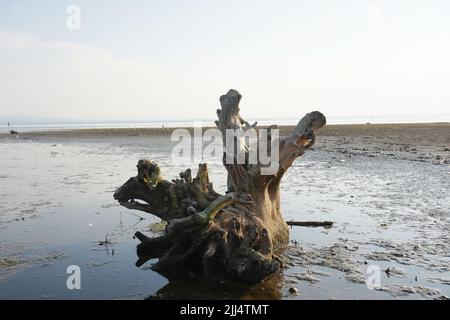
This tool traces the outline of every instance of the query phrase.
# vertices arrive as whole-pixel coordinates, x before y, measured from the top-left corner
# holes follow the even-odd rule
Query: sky
[[[91,120],[96,119],[108,120],[213,119],[219,104],[219,96],[234,88],[242,93],[241,116],[251,119],[299,118],[309,111],[320,110],[328,117],[433,117],[438,120],[450,114],[450,0],[350,0],[336,1],[314,0],[276,1],[252,0],[226,1],[136,0],[130,1],[108,0],[39,0],[0,0],[0,116],[17,115]],[[74,4],[79,10],[79,17],[69,10]],[[79,21],[79,29],[74,27],[73,21]]]

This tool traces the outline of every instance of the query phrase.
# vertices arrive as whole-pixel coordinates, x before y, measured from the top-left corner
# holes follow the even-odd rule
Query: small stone
[[[290,294],[297,294],[298,293],[298,289],[293,287],[290,287],[288,291],[289,291]]]

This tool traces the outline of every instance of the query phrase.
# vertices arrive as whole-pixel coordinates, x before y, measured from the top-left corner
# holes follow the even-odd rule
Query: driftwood
[[[295,226],[314,227],[325,227],[327,228],[332,227],[333,223],[334,222],[328,221],[287,221],[287,224],[290,226]]]
[[[165,180],[158,165],[149,160],[139,160],[137,167],[137,176],[131,178],[115,192],[114,197],[123,207],[147,212],[159,217],[168,223],[162,237],[150,238],[138,231],[135,236],[142,242],[137,246],[138,266],[153,258],[159,258],[153,269],[168,276],[182,272],[191,275],[211,278],[224,275],[232,279],[245,282],[255,283],[278,270],[281,265],[277,255],[289,241],[289,229],[280,212],[280,182],[287,169],[292,165],[293,161],[313,145],[315,141],[314,131],[325,125],[325,117],[319,112],[311,112],[304,116],[289,136],[273,139],[279,146],[277,170],[270,174],[262,174],[267,165],[260,162],[255,163],[238,161],[238,147],[233,154],[224,152],[223,162],[228,174],[228,184],[226,194],[217,193],[210,182],[206,164],[200,164],[197,174],[194,178],[190,169],[180,173],[180,177],[171,181]],[[220,97],[221,109],[217,110],[218,120],[216,124],[225,139],[227,129],[248,130],[256,127],[256,123],[251,125],[242,118],[239,113],[240,93],[231,89],[227,94]],[[245,160],[254,147],[244,141]],[[271,153],[272,143],[265,145],[258,144],[256,148],[268,148]],[[276,127],[272,126],[267,132],[270,137]]]

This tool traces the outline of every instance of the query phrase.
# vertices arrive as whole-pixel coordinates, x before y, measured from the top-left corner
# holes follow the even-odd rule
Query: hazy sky
[[[146,1],[79,0],[65,1],[43,0],[0,0],[0,115],[19,115],[93,119],[147,119],[214,118],[219,96],[232,87],[243,93],[240,112],[247,118],[298,118],[310,110],[318,109],[330,117],[389,116],[440,116],[450,114],[450,1],[397,0],[379,1],[356,0],[352,1],[264,1],[260,0],[218,1]],[[66,25],[69,5],[77,5],[81,10],[81,30],[69,30]]]

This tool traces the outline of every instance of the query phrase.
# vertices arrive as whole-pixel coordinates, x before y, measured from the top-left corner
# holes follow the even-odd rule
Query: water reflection
[[[181,277],[176,277],[169,280],[169,283],[147,298],[148,299],[190,299],[194,300],[201,299],[214,299],[221,300],[225,299],[256,300],[278,300],[282,298],[282,294],[281,290],[283,281],[283,273],[280,271],[263,280],[261,283],[251,286],[235,283],[229,281],[217,279],[212,280],[193,278],[188,279]]]

